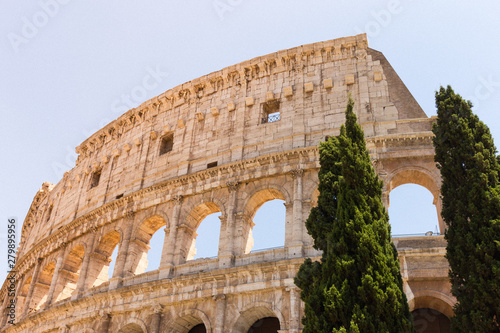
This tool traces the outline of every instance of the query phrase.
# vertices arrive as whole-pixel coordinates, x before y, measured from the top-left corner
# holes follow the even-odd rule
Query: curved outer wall
[[[255,321],[267,317],[278,318],[282,332],[297,332],[301,330],[302,302],[292,280],[304,257],[318,257],[303,223],[317,199],[318,145],[325,137],[339,134],[349,93],[355,101],[355,111],[363,127],[374,166],[384,182],[384,200],[387,207],[389,191],[402,184],[414,183],[424,186],[434,195],[436,207],[440,210],[440,177],[433,161],[431,119],[426,116],[383,55],[369,48],[364,34],[284,50],[241,63],[181,85],[129,111],[91,136],[77,148],[78,158],[75,167],[56,185],[45,183],[36,195],[24,223],[16,268],[16,326],[8,323],[7,280],[1,291],[4,315],[0,323],[6,332],[186,332],[202,322],[209,332],[246,332]],[[443,237],[420,237],[396,239],[406,291],[412,309],[433,308],[451,317],[454,300],[450,296]],[[253,217],[261,204],[273,199],[284,199],[286,208],[284,247],[251,254]],[[191,260],[192,248],[198,226],[207,215],[221,211],[221,225],[218,258]],[[164,226],[166,235],[158,270],[144,273],[151,236]],[[114,272],[107,272],[112,252],[117,245],[118,251]]]

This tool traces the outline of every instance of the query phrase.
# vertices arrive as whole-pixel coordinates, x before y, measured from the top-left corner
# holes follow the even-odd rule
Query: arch
[[[431,192],[435,197],[435,201],[439,192],[441,181],[433,172],[425,168],[418,166],[404,166],[396,169],[389,173],[386,178],[384,182],[384,190],[388,193],[398,186],[405,184],[412,183],[423,186]]]
[[[109,268],[111,261],[111,257],[115,248],[118,246],[122,238],[121,233],[117,230],[111,230],[102,236],[91,254],[91,259],[88,268],[86,286],[89,287],[96,287],[109,280],[110,276]]]
[[[287,191],[282,187],[274,184],[270,184],[265,186],[263,185],[256,188],[248,197],[243,206],[243,212],[240,216],[239,225],[240,232],[236,243],[238,247],[234,250],[238,254],[249,253],[253,246],[254,241],[253,234],[253,228],[255,224],[253,221],[258,210],[267,202],[277,199],[285,201],[285,203],[290,202],[290,197]],[[291,234],[291,224],[287,222],[291,219],[291,210],[285,210],[285,234]],[[290,204],[287,208],[292,208]]]
[[[245,213],[247,215],[252,219],[257,211],[265,202],[276,199],[280,199],[286,202],[292,202],[293,200],[288,191],[283,187],[276,184],[262,184],[264,185],[257,186],[247,197],[242,206]]]
[[[236,333],[247,333],[251,326],[260,319],[271,317],[276,317],[279,321],[281,330],[286,330],[287,328],[285,319],[282,313],[274,306],[267,302],[256,302],[250,304],[246,306],[240,311],[240,315],[234,322],[233,324],[228,327],[232,327],[231,332]]]
[[[40,272],[38,279],[34,281],[35,285],[32,296],[32,300],[28,300],[30,308],[36,311],[40,309],[45,303],[47,299],[50,286],[56,265],[55,261],[51,260],[44,267]]]
[[[199,203],[188,211],[189,212],[184,220],[186,222],[179,226],[178,234],[177,255],[177,262],[181,263],[192,259],[196,253],[196,237],[199,235],[195,232],[206,217],[214,213],[223,212],[220,206],[215,202],[219,200],[214,200],[212,201],[204,201]]]
[[[145,272],[148,266],[148,253],[150,249],[150,242],[154,234],[159,231],[162,227],[166,227],[168,220],[163,212],[156,212],[145,219],[138,225],[131,238],[129,245],[129,249],[127,249],[127,260],[129,263],[130,270],[136,275]]]
[[[390,172],[387,176],[384,182],[384,186],[383,190],[384,196],[383,200],[384,200],[387,209],[390,205],[389,198],[389,193],[398,186],[405,184],[416,184],[421,186],[430,191],[434,198],[433,203],[436,207],[439,224],[440,232],[443,235],[445,231],[445,226],[441,216],[441,206],[440,191],[441,181],[440,177],[430,170],[420,166],[411,165],[397,168]]]
[[[22,285],[19,290],[19,294],[17,295],[16,314],[16,318],[20,318],[25,306],[27,301],[26,297],[27,297],[32,280],[32,276],[28,276]]]
[[[453,317],[453,307],[456,302],[453,298],[443,293],[433,290],[420,290],[407,296],[410,310],[411,311],[422,308],[427,308],[435,310],[440,312],[449,318]]]
[[[126,321],[128,322],[118,330],[118,333],[146,333],[148,332],[147,327],[143,321],[137,318],[132,318]]]
[[[54,302],[56,302],[70,297],[76,288],[85,251],[84,245],[80,244],[73,247],[72,249],[67,255],[60,270],[58,280],[54,282],[57,283],[55,293]]]
[[[207,332],[212,332],[211,323],[208,316],[202,311],[197,309],[192,308],[183,311],[178,314],[175,319],[170,320],[167,325],[167,332],[172,333],[187,333],[195,326],[200,324],[204,324]]]

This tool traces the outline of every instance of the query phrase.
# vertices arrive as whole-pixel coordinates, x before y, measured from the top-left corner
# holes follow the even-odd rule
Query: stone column
[[[237,191],[239,184],[238,182],[226,182],[229,192],[229,197],[228,204],[226,221],[225,226],[225,232],[224,237],[221,237],[220,251],[218,255],[219,259],[219,268],[225,268],[231,267],[234,265],[234,261],[235,251],[234,244],[236,221],[235,215],[236,207],[237,195]]]
[[[302,169],[297,169],[292,171],[291,172],[293,180],[294,178],[293,197],[293,212],[292,235],[292,240],[289,244],[288,249],[288,255],[292,257],[301,257],[303,254],[303,246],[302,233],[304,221],[303,220],[303,211],[302,207],[303,193],[303,187],[302,183],[303,171]]]
[[[109,313],[102,313],[101,316],[101,324],[98,330],[97,329],[97,333],[108,333],[109,328],[111,320],[111,314]]]
[[[135,237],[130,239],[129,244],[129,248],[127,257],[127,261],[125,266],[124,275],[126,277],[131,276],[145,272],[147,265],[147,260],[142,261],[142,255],[148,252],[151,247],[143,241]],[[140,267],[139,264],[143,264]]]
[[[213,296],[214,301],[215,299],[216,305],[215,312],[214,333],[223,333],[225,332],[224,328],[225,326],[226,298],[223,294],[221,295],[217,295]]]
[[[433,203],[436,207],[438,220],[439,224],[439,230],[440,234],[444,235],[445,232],[447,227],[443,219],[441,214],[442,208],[442,199],[440,194],[440,190],[439,190],[434,194],[434,198]]]
[[[300,331],[300,291],[298,288],[292,287],[293,288],[289,288],[290,294],[290,327],[289,332],[292,333],[296,333]]]
[[[34,269],[31,282],[26,298],[23,311],[22,317],[26,316],[28,313],[30,306],[35,286],[37,282],[39,274],[40,266],[43,259],[39,258],[36,263]]]
[[[182,196],[178,195],[173,197],[172,199],[175,203],[173,210],[172,217],[169,230],[168,237],[169,238],[165,237],[163,247],[166,248],[165,255],[162,255],[160,266],[160,270],[159,275],[160,279],[170,277],[174,263],[174,257],[176,244],[177,234],[177,228],[178,228],[181,209],[182,200]]]
[[[59,257],[57,258],[55,267],[53,275],[48,293],[47,299],[43,307],[44,309],[49,307],[53,299],[54,293],[58,283],[59,275],[63,262],[64,258],[66,254],[66,245],[64,245],[63,249],[61,252]]]
[[[126,219],[127,225],[124,232],[124,236],[119,249],[114,270],[109,286],[110,290],[115,289],[121,286],[123,280],[124,274],[124,270],[127,258],[128,251],[130,239],[134,222],[133,220],[134,212],[130,211],[126,213]]]
[[[162,312],[163,308],[160,304],[158,304],[152,307],[152,309],[153,313],[151,321],[151,333],[160,333],[161,325]]]
[[[388,212],[389,206],[389,191],[383,191],[382,194],[382,202],[387,212]]]
[[[80,274],[75,291],[71,297],[72,301],[78,299],[87,287],[87,278],[89,274],[89,265],[91,256],[93,252],[94,246],[97,231],[96,227],[91,228],[91,233],[87,248],[84,255],[82,266],[80,270]]]

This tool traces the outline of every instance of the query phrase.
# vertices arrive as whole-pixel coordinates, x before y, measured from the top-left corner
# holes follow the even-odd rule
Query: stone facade
[[[187,332],[202,323],[207,332],[247,332],[254,323],[264,318],[278,318],[281,332],[300,332],[303,306],[293,278],[305,257],[319,257],[303,224],[318,197],[319,141],[339,133],[349,93],[355,101],[355,111],[364,130],[374,166],[384,182],[384,204],[389,205],[389,191],[402,184],[414,183],[424,186],[434,195],[436,208],[440,210],[440,175],[434,164],[431,126],[433,119],[426,116],[383,55],[369,48],[365,34],[288,49],[250,60],[207,75],[172,89],[127,112],[91,136],[75,149],[79,155],[75,166],[55,185],[46,182],[36,195],[24,223],[16,268],[16,326],[8,323],[7,280],[1,291],[3,316],[0,323],[3,332]],[[454,300],[450,294],[444,239],[440,236],[395,239],[410,309],[431,308],[451,317]],[[285,241],[282,247],[251,254],[253,217],[261,205],[272,199],[283,199],[286,207]],[[190,260],[198,226],[205,217],[214,212],[222,212],[218,258]],[[159,269],[144,273],[150,238],[164,226],[166,235]],[[113,272],[108,272],[112,252],[118,245],[118,254]]]

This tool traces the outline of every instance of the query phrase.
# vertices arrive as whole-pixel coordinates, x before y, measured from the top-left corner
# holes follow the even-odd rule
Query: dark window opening
[[[207,164],[207,169],[210,168],[215,167],[219,164],[218,163],[217,161],[213,162]]]
[[[160,145],[160,150],[159,155],[162,155],[171,151],[173,147],[173,135],[172,133],[162,137]]]
[[[191,329],[188,333],[206,333],[206,329],[204,324],[199,324],[197,325]]]
[[[118,195],[117,194],[116,199],[120,199],[121,198],[125,195],[123,193]]]
[[[94,188],[94,187],[98,186],[100,180],[101,174],[101,170],[94,172],[91,177],[91,179],[90,188]]]
[[[266,317],[255,322],[250,328],[248,332],[249,333],[277,333],[280,328],[280,324],[278,319],[274,317]]]
[[[263,115],[261,123],[270,123],[275,122],[280,120],[280,105],[279,101],[275,100],[271,101],[270,101],[263,104]]]

